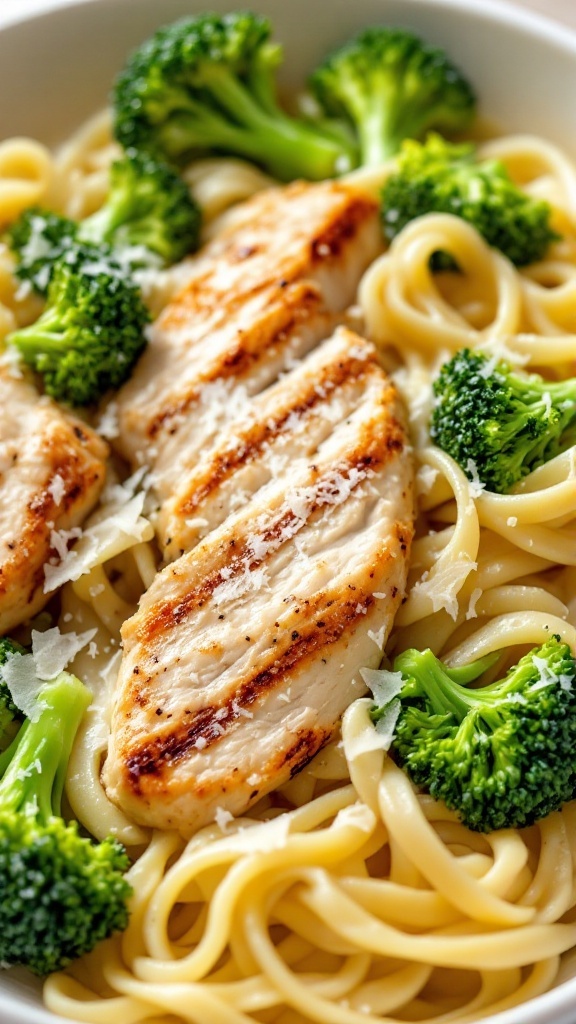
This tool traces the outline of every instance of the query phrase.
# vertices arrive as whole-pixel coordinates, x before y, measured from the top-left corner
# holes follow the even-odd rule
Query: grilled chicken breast
[[[232,421],[207,458],[167,506],[166,519],[178,534],[178,546],[195,546],[159,573],[134,616],[122,627],[124,652],[113,713],[111,743],[103,774],[108,793],[137,823],[191,832],[214,818],[220,808],[236,815],[302,768],[330,737],[349,702],[364,691],[358,668],[377,665],[397,607],[403,595],[412,530],[412,470],[402,412],[393,385],[378,364],[374,347],[343,328],[333,338],[255,401],[248,415]],[[237,490],[242,492],[241,508],[235,508]]]
[[[261,392],[330,333],[337,318],[353,299],[362,272],[382,248],[377,204],[355,187],[332,182],[313,185],[301,183],[265,191],[244,204],[232,225],[208,245],[198,258],[196,271],[188,286],[169,304],[152,329],[150,346],[118,396],[119,450],[136,467],[146,463],[152,470],[155,489],[161,505],[190,468],[195,467],[231,417],[235,418],[251,397]]]
[[[47,398],[40,398],[34,388],[23,380],[16,379],[4,370],[0,373],[0,633],[4,634],[39,611],[51,595],[44,593],[44,564],[57,553],[54,547],[55,531],[68,530],[79,525],[96,504],[105,479],[105,460],[108,450],[104,442],[86,425],[67,415]]]
[[[333,432],[337,424],[347,419],[362,401],[364,391],[376,373],[373,347],[341,327],[332,339],[323,343],[276,383],[254,398],[221,432],[217,442],[175,488],[162,507],[157,526],[167,560],[178,557],[225,520],[228,514],[243,505],[268,481],[291,475],[295,459],[311,457],[321,442]]]

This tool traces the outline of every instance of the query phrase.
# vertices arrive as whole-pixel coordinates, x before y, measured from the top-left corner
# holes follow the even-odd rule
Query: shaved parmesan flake
[[[382,717],[375,723],[375,729],[382,744],[382,749],[388,751],[392,743],[397,722],[401,709],[401,704],[399,700],[395,700],[390,703]]]
[[[481,588],[475,588],[470,597],[469,605],[466,614],[466,619],[468,620],[477,617],[476,605],[483,592]]]
[[[58,565],[45,564],[44,568],[45,576],[44,593],[52,592],[66,582],[76,580],[96,566],[112,558],[140,542],[150,540],[153,535],[153,528],[149,521],[141,516],[145,497],[144,493],[140,492],[105,518],[86,529],[73,549],[64,553]]]
[[[29,654],[24,655],[14,654],[2,667],[2,676],[9,689],[15,704],[31,722],[37,722],[42,712],[46,706],[45,702],[38,701],[39,692],[43,684],[39,681],[33,656]]]
[[[356,803],[341,809],[337,814],[333,824],[331,827],[335,829],[339,826],[350,826],[368,834],[372,833],[376,825],[376,817],[373,811],[365,804],[356,801]]]
[[[562,689],[567,691],[572,689],[573,681],[572,677],[567,674],[556,675],[545,658],[541,658],[535,655],[532,659],[534,665],[537,669],[540,677],[538,681],[529,688],[534,692],[552,685],[559,685]]]
[[[127,503],[136,493],[139,489],[146,490],[146,478],[148,471],[148,465],[141,465],[133,474],[121,483],[111,482],[108,483],[103,493],[103,501],[112,505]]]
[[[371,690],[376,706],[383,707],[399,695],[404,684],[402,673],[383,669],[364,668],[360,670],[360,674],[367,687]]]
[[[379,728],[374,726],[367,714],[365,725],[358,731],[347,735],[343,745],[347,761],[353,761],[367,754],[375,752],[387,752],[391,744],[393,734],[400,708],[400,701],[396,699],[390,704],[385,717],[380,721],[384,724]],[[369,698],[362,698],[350,707],[356,707],[359,703],[365,705],[367,713],[374,702]]]
[[[74,632],[61,633],[57,626],[44,632],[32,631],[32,656],[34,660],[38,677],[42,680],[49,680],[57,676],[76,655],[81,650],[92,641],[97,632],[96,627],[79,634]]]
[[[92,640],[96,633],[96,629],[89,630],[81,634],[71,633],[61,634],[59,628],[55,627],[43,633],[32,630],[32,654],[14,654],[2,667],[2,675],[10,691],[15,704],[32,722],[37,722],[46,704],[37,698],[46,681],[54,678],[59,675],[76,654]]]
[[[439,560],[432,573],[425,578],[424,574],[412,589],[412,593],[417,592],[429,599],[434,613],[443,609],[455,620],[458,613],[458,604],[457,595],[470,572],[477,568],[477,563],[471,559],[468,554],[464,554],[457,558],[448,558],[444,560]]]
[[[80,527],[74,527],[69,530],[64,529],[58,530],[52,530],[50,536],[50,544],[52,549],[56,551],[61,560],[65,558],[68,553],[68,546],[70,541],[75,540],[82,535],[82,531]]]

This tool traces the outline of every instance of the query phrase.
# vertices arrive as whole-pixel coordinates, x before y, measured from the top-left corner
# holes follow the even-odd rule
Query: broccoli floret
[[[486,669],[488,658],[456,670],[447,667],[429,651],[408,650],[396,658],[393,668],[402,675],[403,686],[399,695],[400,708],[391,749],[415,784],[453,809],[470,829],[483,832],[532,824],[573,798],[576,783],[576,663],[568,645],[555,636],[523,657],[502,679],[477,689],[466,686]],[[372,711],[375,722],[386,713],[387,706]]]
[[[2,759],[3,774],[0,783],[0,959],[6,964],[22,964],[41,976],[55,971],[89,950],[113,932],[126,928],[131,887],[123,875],[129,864],[124,848],[112,837],[97,844],[79,834],[77,823],[68,824],[62,819],[60,806],[65,773],[76,731],[91,698],[87,688],[74,676],[64,672],[55,679],[39,685],[34,721],[27,719]]]
[[[36,207],[31,207],[24,211],[7,233],[6,239],[16,259],[16,274],[20,280],[29,282],[35,291],[42,296],[47,296],[54,266],[61,256],[73,246],[78,227],[77,223],[56,213]]]
[[[149,253],[155,254],[166,265],[178,262],[187,254],[197,249],[199,244],[201,217],[200,209],[182,178],[166,165],[143,153],[131,153],[112,164],[110,171],[110,190],[104,207],[78,225],[78,236],[81,241],[95,244],[106,243],[116,250],[135,250],[130,259],[131,265],[140,266],[151,263]]]
[[[253,13],[232,13],[223,16],[208,14],[181,20],[161,29],[134,52],[117,81],[114,94],[115,136],[124,148],[149,151],[176,165],[199,155],[215,152],[252,159],[282,181],[300,177],[316,180],[330,177],[348,169],[356,163],[356,148],[344,125],[316,123],[291,118],[280,108],[276,96],[275,71],[282,58],[281,47],[270,41],[271,27],[268,20]]]
[[[197,249],[200,241],[201,211],[182,178],[166,165],[145,154],[131,153],[111,165],[109,194],[102,208],[80,223],[38,207],[26,210],[7,233],[7,240],[16,258],[16,274],[22,280],[28,280],[39,294],[47,296],[55,264],[79,241],[97,246],[104,244],[115,250],[118,258],[131,269],[146,266],[168,265],[176,262]]]
[[[24,717],[13,701],[9,688],[4,678],[2,668],[10,658],[17,654],[23,653],[23,648],[7,637],[0,639],[0,751],[4,750],[8,744],[12,740]]]
[[[361,164],[371,166],[377,166],[394,155],[405,138],[419,138],[429,129],[458,132],[466,128],[474,117],[476,100],[471,86],[442,50],[428,45],[417,36],[406,30],[386,27],[373,27],[366,30],[328,57],[311,77],[311,89],[328,114],[348,117],[357,131],[360,142]]]
[[[432,133],[423,144],[410,140],[404,142],[397,161],[397,170],[385,182],[382,192],[382,218],[385,235],[390,241],[414,218],[433,212],[456,215],[468,222],[484,237],[488,244],[498,249],[516,265],[522,266],[542,258],[551,242],[560,238],[550,227],[551,208],[547,202],[531,198],[513,183],[502,163],[495,160],[476,162],[476,147],[471,144],[451,144]],[[442,269],[454,264],[446,254],[434,254],[433,269]]]
[[[550,382],[535,374],[516,372],[503,361],[495,362],[481,353],[463,349],[443,366],[434,384],[435,403],[430,432],[432,439],[458,463],[471,480],[477,479],[491,491],[506,493],[526,475],[547,461],[576,444],[576,378],[560,382]]]
[[[35,323],[10,334],[6,340],[18,350],[25,362],[42,375],[46,392],[57,400],[79,406],[95,402],[110,388],[118,387],[127,377],[146,343],[143,331],[149,317],[136,285],[112,256],[101,247],[77,245],[55,264],[46,309]]]

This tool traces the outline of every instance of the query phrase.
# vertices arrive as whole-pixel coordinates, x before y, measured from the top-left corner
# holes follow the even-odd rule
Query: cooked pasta
[[[156,572],[157,553],[147,534],[61,589],[61,629],[97,628],[94,646],[78,655],[73,668],[94,691],[94,700],[77,740],[66,786],[72,812],[98,839],[112,833],[129,847],[135,861],[128,875],[135,891],[129,928],[45,982],[45,1005],[71,1020],[108,1024],[189,1022],[193,1024],[357,1024],[381,1021],[471,1022],[524,1002],[549,989],[559,977],[562,955],[576,946],[576,803],[527,829],[482,835],[469,831],[443,805],[415,792],[407,777],[379,747],[363,697],[345,714],[341,738],[322,751],[301,775],[238,820],[226,815],[191,838],[141,829],[109,802],[98,777],[106,750],[109,700],[118,662],[119,628]],[[529,136],[483,143],[482,154],[502,159],[521,186],[552,203],[557,228],[563,235],[546,260],[519,271],[458,218],[433,214],[412,222],[367,272],[359,291],[359,316],[396,380],[408,408],[418,469],[418,520],[407,597],[396,619],[386,654],[428,646],[454,666],[503,648],[521,651],[558,632],[576,652],[576,451],[567,451],[526,477],[512,495],[493,495],[470,481],[451,458],[431,444],[427,426],[432,402],[431,382],[443,358],[464,346],[475,347],[559,379],[576,370],[576,170],[554,146]],[[70,216],[83,217],[102,205],[108,169],[118,150],[111,140],[109,114],[102,114],[81,129],[56,157],[31,140],[10,140],[0,146],[0,222],[7,224],[26,206],[45,201]],[[263,174],[240,162],[223,159],[192,164],[185,175],[206,210],[206,238],[215,232],[228,208],[269,183]],[[14,281],[9,255],[0,254],[0,336],[34,316],[33,302]],[[168,271],[151,288],[156,312],[194,266]],[[463,273],[431,273],[430,257],[438,248],[454,255]],[[388,167],[354,176],[370,191],[380,187]]]

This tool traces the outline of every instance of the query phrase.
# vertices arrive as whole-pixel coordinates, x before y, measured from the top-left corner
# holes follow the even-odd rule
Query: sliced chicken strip
[[[320,443],[331,434],[336,424],[350,415],[360,402],[370,377],[379,373],[373,346],[342,327],[337,329],[334,337],[320,346],[283,378],[246,405],[245,413],[235,420],[231,419],[218,436],[218,441],[186,476],[163,506],[156,524],[166,561],[178,557],[226,519],[228,514],[243,505],[269,480],[290,472],[295,458],[312,455]]]
[[[376,362],[373,350],[363,390],[351,415],[337,422],[312,457],[296,457],[280,480],[270,479],[243,509],[232,514],[193,549],[158,574],[135,615],[123,627],[124,652],[113,713],[111,744],[103,775],[109,796],[139,823],[191,832],[214,818],[220,807],[236,815],[301,769],[333,733],[345,708],[364,688],[357,669],[377,664],[404,590],[412,528],[412,467],[402,414],[394,388]]]
[[[331,332],[335,318],[353,301],[360,276],[382,247],[377,204],[354,186],[328,182],[315,185],[301,183],[262,192],[243,206],[234,223],[205,248],[199,258],[199,269],[188,285],[167,307],[151,330],[151,344],[117,398],[119,415],[119,450],[135,466],[146,463],[154,470],[154,482],[161,503],[185,470],[194,465],[213,435],[197,422],[207,407],[220,413],[212,417],[213,434],[246,396],[257,394]]]
[[[104,442],[85,424],[66,414],[47,398],[41,398],[31,385],[2,371],[0,375],[0,633],[4,634],[35,614],[43,607],[51,595],[44,593],[44,565],[52,557],[59,558],[55,545],[66,545],[68,539],[57,532],[78,527],[97,502],[105,477],[105,460],[109,451]]]

